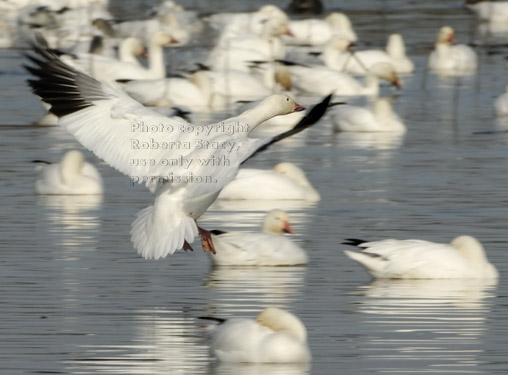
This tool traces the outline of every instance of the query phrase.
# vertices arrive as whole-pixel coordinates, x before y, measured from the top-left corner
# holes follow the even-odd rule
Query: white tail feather
[[[157,199],[155,206],[150,206],[140,211],[132,225],[131,230],[131,239],[139,254],[148,259],[158,259],[163,258],[179,249],[183,247],[185,241],[191,243],[198,234],[197,227],[193,219],[185,215],[178,215],[178,211],[172,210],[165,205],[163,207],[159,207]]]

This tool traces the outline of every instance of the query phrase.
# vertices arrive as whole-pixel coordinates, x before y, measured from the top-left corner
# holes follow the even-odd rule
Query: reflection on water
[[[302,267],[218,267],[211,270],[206,281],[206,285],[210,302],[209,308],[213,314],[225,314],[232,317],[236,311],[251,311],[258,312],[268,306],[274,306],[290,309],[291,303],[301,295],[304,283],[306,268]]]
[[[304,375],[310,373],[310,364],[230,364],[220,363],[212,374],[219,375]]]
[[[497,280],[377,280],[359,289],[363,297],[355,302],[358,312],[365,314],[361,320],[372,332],[367,341],[361,343],[366,359],[390,359],[400,361],[398,366],[403,366],[404,361],[415,361],[423,372],[437,372],[444,369],[448,372],[464,373],[464,366],[470,369],[466,372],[475,372],[474,367],[480,365],[479,355],[484,352],[484,337],[487,333],[486,320],[491,308],[490,298],[495,297]],[[395,370],[388,365],[387,370]]]
[[[399,148],[403,144],[404,138],[404,134],[393,133],[389,132],[369,133],[356,133],[340,132],[335,135],[337,145],[341,147],[348,147],[361,149],[365,148],[369,148],[377,150],[391,150]]]

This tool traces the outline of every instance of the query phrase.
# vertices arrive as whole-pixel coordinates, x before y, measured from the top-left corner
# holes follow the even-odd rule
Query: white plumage
[[[211,236],[217,253],[211,256],[213,263],[220,266],[284,266],[305,264],[309,261],[306,252],[299,246],[294,243],[288,238],[282,235],[286,233],[294,233],[289,222],[289,215],[283,210],[276,209],[271,211],[266,215],[263,223],[262,232],[258,233],[232,232],[216,232]]]
[[[480,242],[471,236],[459,236],[449,244],[443,244],[420,240],[397,240],[393,239],[370,242],[352,240],[345,244],[353,244],[363,249],[360,253],[345,250],[346,255],[364,266],[373,277],[380,278],[409,279],[455,279],[470,278],[477,279],[498,278],[498,271],[488,260]]]
[[[303,363],[311,361],[311,354],[307,342],[307,334],[305,326],[295,315],[279,308],[269,307],[262,311],[255,320],[242,318],[231,318],[210,329],[211,343],[211,351],[221,362],[240,363]]]
[[[276,165],[272,170],[252,169],[240,169],[235,179],[225,186],[219,195],[219,199],[240,200],[253,199],[260,200],[297,200],[320,201],[320,194],[314,189],[306,177],[304,171],[296,165],[288,162],[284,162]]]
[[[92,164],[85,162],[83,154],[77,150],[71,150],[64,155],[59,163],[46,165],[40,163],[36,168],[38,172],[38,176],[35,183],[35,187],[37,194],[48,195],[94,195],[103,193],[103,184],[100,174]]]

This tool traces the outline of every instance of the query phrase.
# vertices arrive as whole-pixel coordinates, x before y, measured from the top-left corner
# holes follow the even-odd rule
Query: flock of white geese
[[[274,266],[307,264],[308,257],[304,249],[292,242],[286,234],[293,233],[288,213],[276,208],[267,214],[259,233],[208,231],[198,226],[196,221],[215,200],[283,199],[317,201],[321,198],[301,168],[289,162],[280,163],[271,170],[239,168],[243,162],[277,141],[312,126],[327,110],[336,132],[406,132],[406,127],[387,98],[378,98],[381,80],[400,88],[399,75],[413,73],[414,65],[406,54],[402,34],[390,35],[385,49],[353,51],[357,36],[347,15],[335,12],[323,18],[291,20],[285,12],[273,5],[265,5],[255,12],[213,15],[204,20],[171,1],[164,1],[147,20],[115,22],[107,10],[107,0],[54,0],[26,1],[1,0],[0,9],[6,16],[0,25],[0,46],[14,47],[28,38],[32,40],[33,53],[27,54],[27,69],[34,77],[29,84],[51,113],[47,121],[57,123],[73,135],[84,146],[112,167],[146,185],[155,196],[153,205],[139,212],[132,226],[132,243],[144,258],[160,259],[180,249],[189,250],[195,237],[201,235],[203,248],[216,266]],[[448,245],[419,240],[385,240],[370,242],[350,238],[345,243],[360,248],[359,252],[345,251],[345,255],[361,264],[374,278],[423,279],[456,278],[498,278],[498,272],[488,260],[481,244],[471,236],[459,236]],[[260,313],[254,320],[209,318],[220,323],[212,328],[212,350],[219,360],[230,362],[307,362],[311,360],[305,327],[295,315],[281,309],[270,307]],[[81,151],[73,150],[66,153],[58,163],[38,162],[37,194],[103,194],[103,181],[93,165],[86,162]],[[475,50],[463,44],[456,44],[453,27],[445,26],[436,32],[435,48],[428,58],[428,70],[437,74],[458,75],[474,74],[478,64]],[[197,70],[167,77],[163,48],[191,44],[207,26],[215,28],[218,34],[217,41]],[[306,112],[289,91],[321,96],[332,93],[334,97],[366,96],[374,98],[372,108],[331,104],[329,96]],[[508,2],[469,1],[472,9],[498,29],[508,21]],[[238,107],[237,115],[206,127],[194,125],[183,117],[197,113],[220,111]],[[155,124],[173,131],[156,133],[139,133],[138,144],[168,143],[177,146],[132,148],[132,123]],[[314,63],[287,60],[287,49],[308,45],[320,52]],[[500,116],[508,115],[508,96],[506,92],[495,101],[495,109]],[[255,128],[276,128],[271,136],[249,137]],[[228,165],[200,165],[195,160],[221,159],[228,160]],[[246,125],[232,132],[223,130],[237,125]],[[246,107],[238,106],[239,101],[253,103]],[[132,165],[133,157],[146,162]],[[206,143],[208,147],[196,147],[197,141]],[[147,57],[146,64],[140,63],[139,56]],[[212,180],[202,184],[205,175]]]

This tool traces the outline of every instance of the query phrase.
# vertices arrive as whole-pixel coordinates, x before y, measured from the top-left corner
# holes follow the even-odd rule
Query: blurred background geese
[[[96,168],[91,164],[85,161],[83,153],[77,150],[72,150],[63,155],[61,162],[53,164],[43,161],[34,161],[38,164],[36,168],[38,175],[35,185],[36,193],[43,195],[94,195],[103,193],[103,183],[100,175]]]
[[[212,240],[215,246],[216,254],[211,256],[213,263],[219,266],[284,266],[305,264],[309,261],[305,251],[282,234],[290,233],[294,233],[289,221],[289,216],[284,210],[276,209],[271,211],[265,216],[262,228],[262,232],[256,233],[212,231]]]
[[[463,44],[455,45],[456,41],[453,28],[449,26],[444,26],[439,31],[435,45],[435,49],[431,53],[429,57],[428,66],[431,71],[442,74],[455,75],[465,75],[474,73],[477,68],[477,55],[473,48]]]
[[[398,115],[394,112],[389,98],[379,98],[373,103],[372,108],[367,108],[349,105],[341,105],[332,109],[331,114],[331,118],[335,132],[391,132],[402,133],[406,132],[406,127]]]
[[[391,239],[371,242],[353,239],[348,239],[344,244],[356,246],[362,249],[361,253],[344,250],[345,254],[362,265],[373,277],[380,278],[405,279],[461,279],[466,278],[477,279],[498,278],[498,273],[495,267],[488,261],[483,247],[479,241],[471,236],[464,235],[456,238],[449,244],[443,244],[420,240],[399,240]]]
[[[201,318],[215,321],[220,324],[210,327],[211,342],[210,347],[212,353],[222,362],[239,363],[303,363],[311,361],[311,354],[307,342],[307,331],[300,319],[291,313],[280,308],[270,307],[264,310],[254,319],[238,318],[226,319],[203,317]]]

